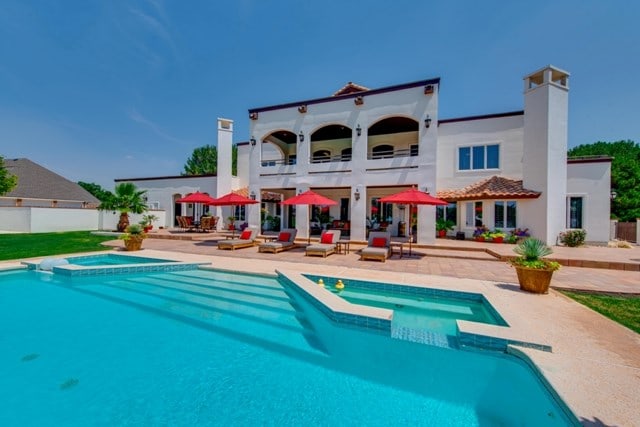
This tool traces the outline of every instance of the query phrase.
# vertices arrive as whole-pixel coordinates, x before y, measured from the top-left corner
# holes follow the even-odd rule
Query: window
[[[494,204],[494,228],[516,228],[516,221],[517,203],[514,201],[496,201]]]
[[[465,225],[468,227],[479,227],[483,225],[483,202],[466,202],[465,205]]]
[[[246,219],[246,207],[243,205],[239,205],[234,207],[234,211],[233,215],[235,219],[241,221],[245,221]]]
[[[450,203],[445,206],[436,206],[436,219],[447,220],[452,221],[457,226],[457,203]]]
[[[414,157],[419,155],[419,147],[417,144],[413,144],[411,145],[410,146],[410,156]]]
[[[382,144],[384,145],[379,145],[375,147],[373,147],[372,152],[372,159],[391,158],[393,158],[394,152],[394,147],[390,145]]]
[[[379,198],[371,198],[371,206],[370,210],[371,214],[371,221],[374,223],[381,223],[385,222],[390,224],[392,221],[392,211],[393,207],[392,204],[379,202]]]
[[[326,162],[330,161],[331,157],[331,154],[329,150],[318,150],[313,153],[312,160],[314,163],[318,163]]]
[[[493,144],[491,145],[481,145],[469,147],[458,147],[458,170],[464,170],[499,169],[499,144]]]
[[[352,148],[346,148],[341,151],[341,161],[350,161],[352,157]]]
[[[583,197],[569,197],[568,204],[569,204],[568,211],[568,228],[573,229],[583,229]]]

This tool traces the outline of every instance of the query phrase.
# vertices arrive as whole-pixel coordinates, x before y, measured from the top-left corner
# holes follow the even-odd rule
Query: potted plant
[[[136,251],[141,249],[142,242],[147,236],[143,228],[140,224],[130,224],[126,229],[124,234],[120,237],[124,240],[125,247],[127,251]]]
[[[511,230],[509,238],[509,243],[518,243],[529,237],[530,237],[529,229],[527,228],[523,229],[519,228],[514,228],[516,229]]]
[[[473,236],[475,240],[480,242],[485,241],[488,236],[489,231],[487,227],[483,225],[482,226],[478,226],[474,231]]]
[[[532,238],[527,238],[515,247],[514,251],[520,256],[509,260],[510,264],[516,268],[519,283],[521,289],[529,292],[545,294],[549,292],[548,291],[553,272],[561,268],[558,262],[542,259],[553,252],[551,248],[544,242],[538,239]]]
[[[111,194],[102,201],[98,209],[103,210],[109,210],[120,212],[120,217],[117,226],[117,230],[121,232],[126,230],[129,225],[129,213],[141,214],[147,210],[145,198],[146,190],[138,190],[136,186],[132,183],[124,182],[116,185],[114,194]]]
[[[438,234],[438,237],[442,238],[446,237],[446,235],[447,231],[452,230],[454,230],[453,229],[455,225],[453,221],[444,219],[437,219],[436,222],[436,230]]]
[[[496,243],[503,243],[505,236],[506,238],[506,233],[502,232],[503,231],[499,229],[495,229],[494,231],[490,233],[490,236],[491,242]]]
[[[143,228],[145,233],[147,233],[151,230],[153,229],[153,222],[159,219],[158,217],[152,214],[142,215],[142,219],[139,223]]]
[[[228,218],[227,216],[228,226],[228,230],[235,230],[235,226],[234,221],[235,223],[235,217],[233,216],[229,216]]]

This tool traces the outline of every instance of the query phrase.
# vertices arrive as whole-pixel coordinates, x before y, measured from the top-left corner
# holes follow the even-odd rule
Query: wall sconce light
[[[299,135],[298,135],[300,143],[301,142],[305,141],[304,140],[304,135],[302,131],[300,131]]]
[[[399,204],[398,207],[399,209],[404,211],[406,207],[407,206],[403,204]]]
[[[250,140],[250,142],[251,146],[255,146],[256,144],[256,140],[253,136]]]
[[[356,132],[357,136],[361,136],[362,129],[359,124],[358,124],[356,128]]]
[[[424,94],[428,95],[429,94],[433,94],[434,90],[434,86],[432,85],[426,85],[424,89]]]
[[[256,112],[252,112],[249,114],[249,118],[252,120],[257,120],[258,118],[258,113]]]
[[[256,195],[254,191],[251,191],[250,196],[250,197],[252,200],[256,200]]]
[[[611,190],[610,194],[610,198],[611,200],[615,200],[617,196],[617,192],[615,190]]]
[[[354,100],[355,105],[362,105],[364,102],[363,96],[357,96]]]
[[[427,128],[429,128],[431,124],[432,120],[429,115],[427,115],[424,121],[426,129]]]
[[[360,197],[361,195],[358,189],[357,188],[354,194],[354,197],[356,201],[360,200]]]
[[[299,113],[301,113],[303,114],[307,112],[307,105],[303,104],[304,105],[300,105],[298,108]]]

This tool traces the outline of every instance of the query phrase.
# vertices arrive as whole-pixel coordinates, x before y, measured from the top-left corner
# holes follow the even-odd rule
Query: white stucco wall
[[[438,137],[437,180],[437,190],[458,189],[492,176],[498,175],[513,179],[522,179],[523,135],[524,114],[519,115],[442,123],[439,127]],[[458,148],[479,145],[492,145],[499,144],[500,169],[472,170],[458,171]]]
[[[30,232],[31,226],[31,208],[27,207],[0,207],[0,231],[5,232],[11,232],[26,233]]]
[[[586,240],[594,242],[605,242],[609,240],[610,234],[609,226],[610,210],[611,166],[609,161],[603,162],[569,163],[567,170],[567,197],[583,197],[583,227],[587,233]]]

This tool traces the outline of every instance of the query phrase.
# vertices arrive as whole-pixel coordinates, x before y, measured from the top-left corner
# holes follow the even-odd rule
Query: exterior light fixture
[[[617,196],[617,192],[615,190],[611,190],[610,194],[610,198],[611,200],[615,200]]]
[[[357,96],[354,100],[355,105],[362,105],[364,102],[363,96]]]
[[[356,201],[360,200],[360,197],[361,195],[358,189],[357,188],[354,194],[354,197]]]
[[[307,112],[307,105],[303,104],[298,107],[298,111],[303,114]]]
[[[300,143],[301,142],[305,141],[304,140],[304,135],[302,131],[300,131],[299,135],[298,135]]]
[[[256,144],[256,140],[253,136],[250,140],[250,142],[251,146],[255,146]]]
[[[406,205],[404,204],[399,204],[398,207],[399,209],[404,211],[406,207]]]
[[[256,195],[254,191],[251,191],[250,196],[251,199],[254,200],[256,199]]]
[[[252,112],[249,114],[249,118],[252,120],[257,120],[258,118],[258,113],[256,112]]]
[[[431,85],[426,85],[424,89],[424,94],[432,94],[434,91],[434,86],[430,84]]]
[[[426,129],[427,128],[429,128],[431,124],[432,120],[429,115],[427,115],[424,121]]]
[[[358,124],[356,128],[356,132],[357,136],[361,136],[362,129],[359,124]]]

